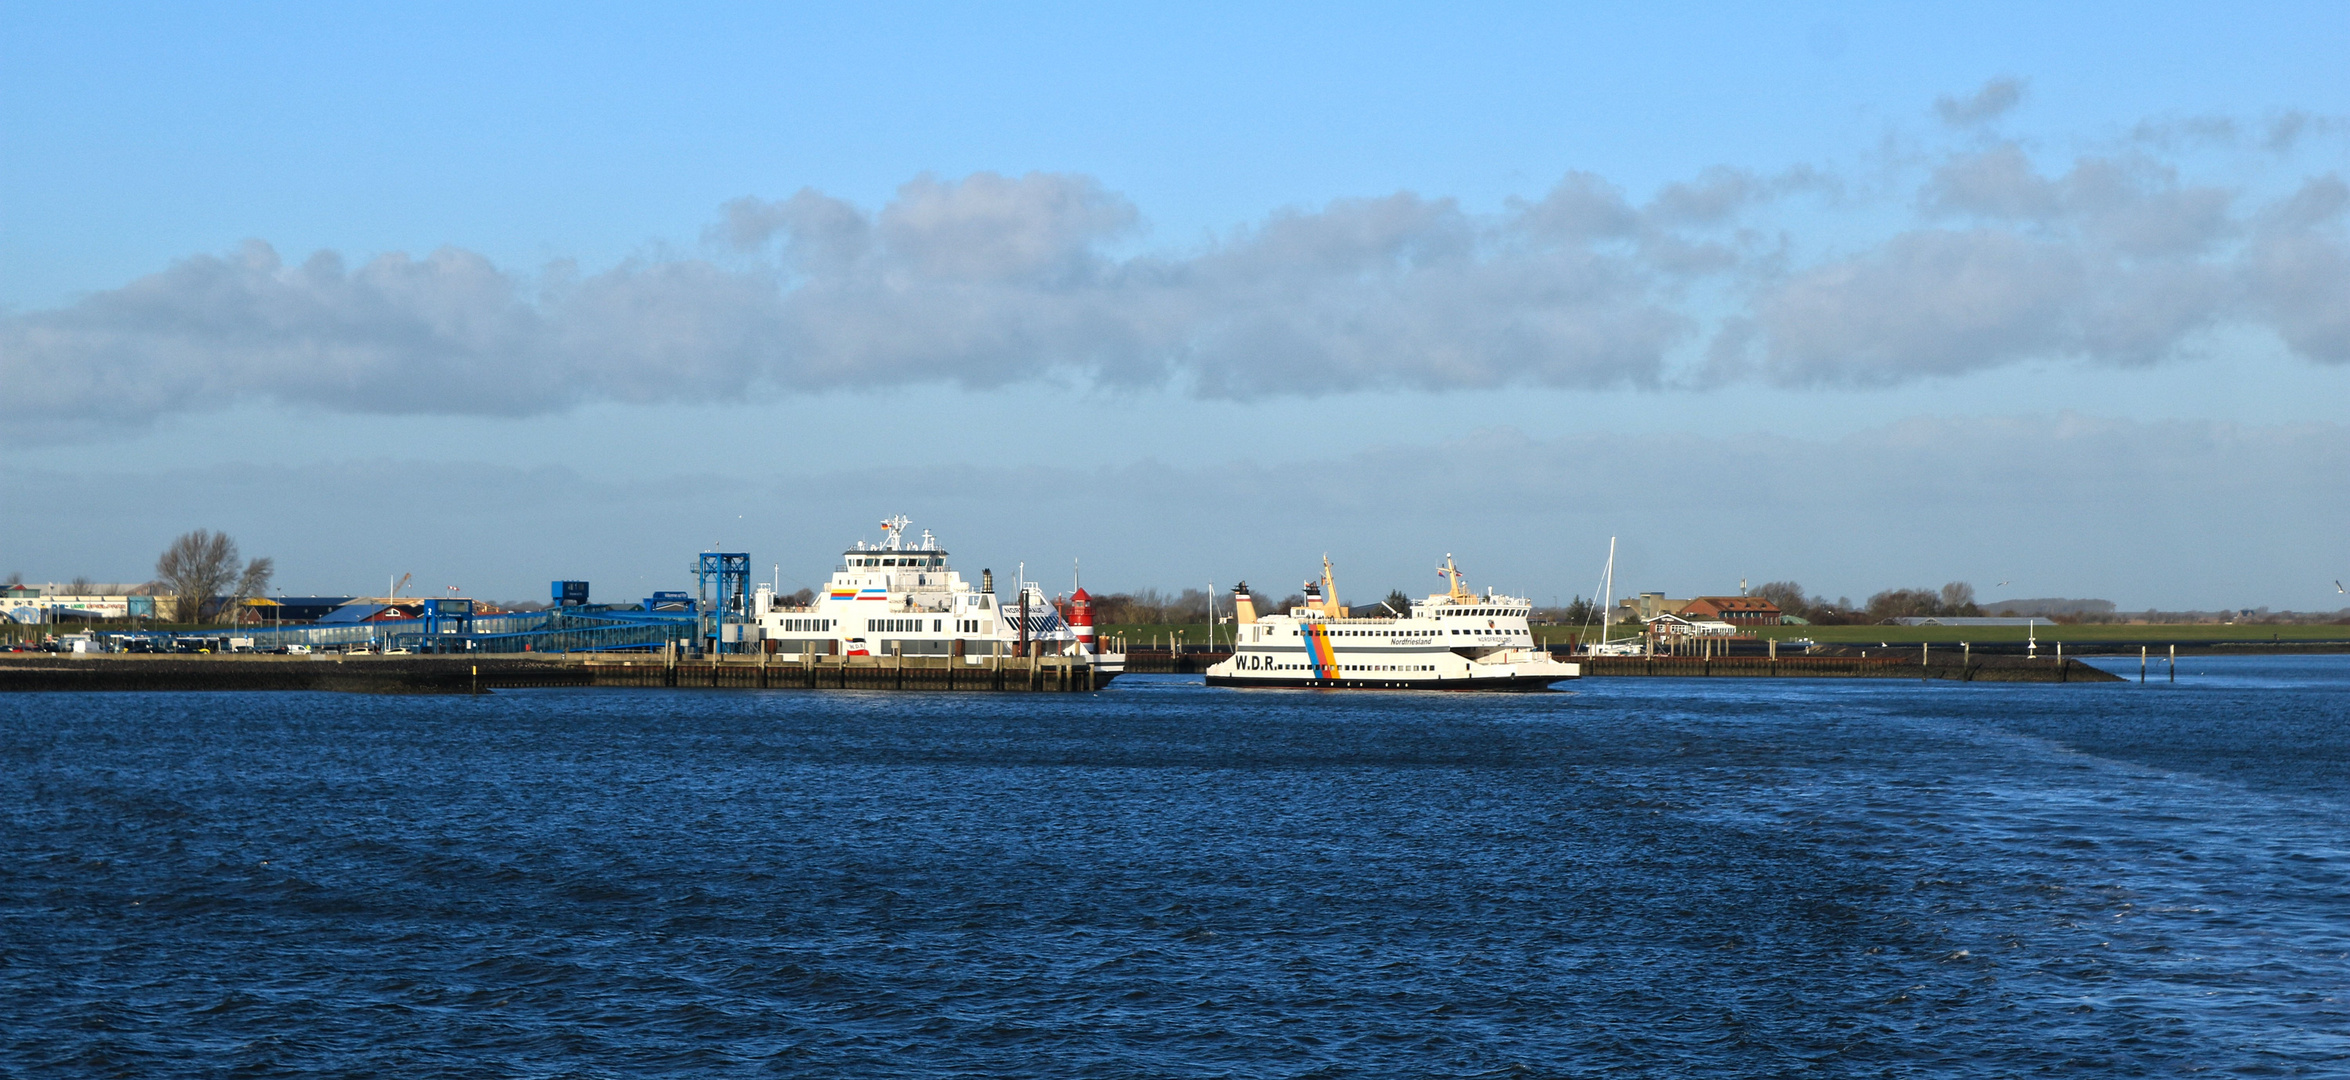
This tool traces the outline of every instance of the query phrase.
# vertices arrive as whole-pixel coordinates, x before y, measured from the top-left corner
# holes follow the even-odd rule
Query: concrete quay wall
[[[623,657],[401,656],[319,657],[138,655],[63,656],[15,654],[0,657],[0,691],[135,691],[160,692],[280,690],[376,693],[475,693],[509,688],[603,686],[1081,692],[1107,686],[1115,675],[1059,658],[1003,658],[975,666],[945,658],[826,658],[820,663],[762,663],[752,657],[669,661],[656,654]]]

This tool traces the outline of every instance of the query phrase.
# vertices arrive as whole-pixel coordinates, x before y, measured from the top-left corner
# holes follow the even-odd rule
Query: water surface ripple
[[[9,695],[0,706],[0,1075],[617,1076],[655,1074],[1185,1076],[1686,1076],[2343,1075],[2350,1072],[2350,657],[2186,660],[2178,685],[2028,686],[1760,680],[1593,680],[1545,697],[1211,691],[1184,677],[1132,677],[1093,697],[574,689],[453,698],[281,694]]]

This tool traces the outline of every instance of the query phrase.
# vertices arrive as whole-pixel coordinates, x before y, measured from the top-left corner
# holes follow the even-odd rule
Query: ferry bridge
[[[289,644],[331,649],[362,645],[424,653],[514,653],[628,651],[657,650],[670,643],[691,643],[698,637],[696,612],[648,612],[635,608],[563,607],[531,612],[473,615],[469,610],[443,614],[439,601],[426,601],[424,613],[417,618],[334,625],[309,625],[270,629],[242,629],[200,635],[206,637],[232,636],[252,639],[255,650],[273,651]]]

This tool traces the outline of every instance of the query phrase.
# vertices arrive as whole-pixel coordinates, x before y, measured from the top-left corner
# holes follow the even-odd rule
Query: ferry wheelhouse
[[[1080,587],[1062,604],[1055,604],[1035,582],[1016,581],[1011,599],[996,596],[992,570],[984,570],[976,588],[949,565],[949,554],[927,529],[914,539],[907,534],[910,521],[901,514],[881,523],[883,539],[873,546],[861,541],[844,551],[827,584],[805,606],[784,604],[764,585],[752,599],[759,637],[776,660],[796,660],[809,655],[842,656],[953,657],[978,666],[994,657],[1071,656],[1095,665],[1099,676],[1113,675],[1122,667],[1123,655],[1101,653],[1093,630],[1091,599]]]
[[[1410,603],[1408,613],[1380,605],[1385,614],[1363,618],[1338,603],[1331,565],[1325,557],[1320,581],[1304,583],[1304,605],[1260,619],[1244,582],[1233,591],[1236,615],[1234,655],[1208,669],[1205,681],[1216,687],[1538,691],[1580,676],[1579,664],[1558,661],[1536,644],[1528,621],[1532,601],[1493,592],[1470,593],[1450,555],[1439,572],[1447,577],[1450,589]]]

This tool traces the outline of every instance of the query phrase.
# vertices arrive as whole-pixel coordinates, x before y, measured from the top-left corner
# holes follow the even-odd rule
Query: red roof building
[[[1684,618],[1696,621],[1707,620],[1725,622],[1740,626],[1781,625],[1784,613],[1768,599],[1757,596],[1712,596],[1693,598],[1678,613]]]

